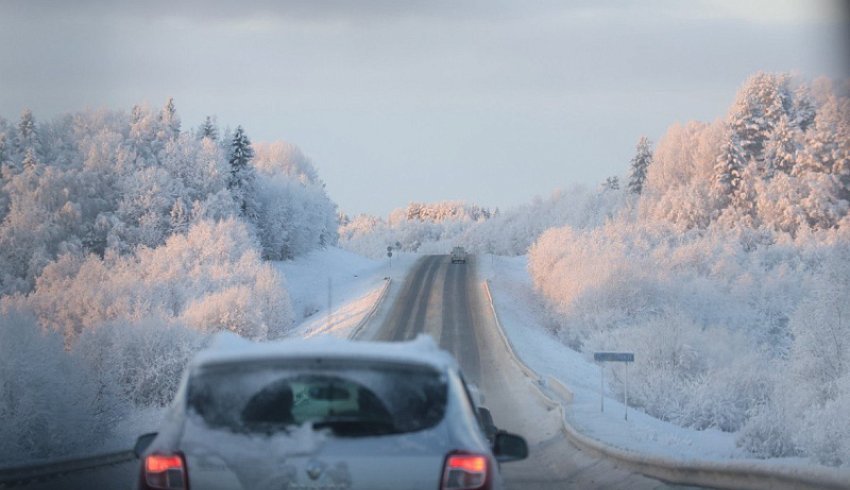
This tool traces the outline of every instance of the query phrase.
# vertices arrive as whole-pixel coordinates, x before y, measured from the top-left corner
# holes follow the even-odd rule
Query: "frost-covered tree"
[[[35,171],[38,163],[35,152],[32,148],[27,148],[25,151],[23,160],[22,161],[22,166],[25,171]]]
[[[7,160],[7,136],[5,132],[0,131],[0,166],[4,165]]]
[[[724,206],[735,202],[741,188],[744,171],[749,162],[742,147],[734,134],[730,131],[717,157],[715,168],[715,174],[713,184],[713,189],[719,202]]]
[[[647,170],[652,161],[652,153],[650,141],[645,137],[641,137],[636,147],[636,155],[631,159],[630,172],[630,177],[628,185],[629,192],[636,194],[641,194],[646,178]]]
[[[318,173],[312,161],[295,145],[285,142],[280,141],[272,143],[252,144],[255,155],[253,161],[255,168],[261,173],[268,175],[281,173],[299,181],[306,185],[311,184],[323,185],[319,178]]]
[[[96,383],[97,371],[72,353],[65,350],[61,335],[40,328],[31,313],[17,308],[10,308],[0,311],[0,417],[13,423],[0,424],[0,458],[7,464],[24,464],[33,460],[92,454],[98,451],[117,420],[125,416],[129,407],[116,398],[117,386]]]
[[[798,154],[800,150],[800,142],[802,138],[801,132],[793,126],[785,115],[782,115],[769,138],[765,144],[765,172],[767,177],[773,177],[775,172],[782,172],[786,174],[791,174],[796,164]]]
[[[23,153],[28,149],[35,150],[37,135],[36,123],[31,110],[27,108],[22,111],[19,122],[17,127],[18,131],[17,140],[19,153]]]
[[[326,196],[323,186],[315,184],[305,184],[300,180],[279,171],[257,180],[257,194],[258,214],[256,220],[258,233],[264,257],[274,260],[291,259],[317,247],[322,247],[337,243],[338,237],[337,231],[338,226],[336,205]]]
[[[850,199],[850,97],[840,97],[833,93],[824,95],[824,99],[815,116],[813,125],[806,133],[805,146],[800,156],[798,173],[817,172],[830,173],[836,176],[841,185],[840,198],[846,200]]]
[[[816,106],[811,94],[810,90],[807,84],[803,83],[794,91],[794,113],[795,119],[791,125],[803,131],[807,131],[814,122],[816,111]]]
[[[231,192],[243,216],[250,216],[256,212],[252,202],[255,180],[254,170],[250,163],[254,155],[250,140],[240,124],[234,134],[231,142],[229,155],[230,173],[227,185]]]
[[[790,77],[784,74],[757,73],[748,79],[738,93],[727,119],[731,139],[737,142],[745,160],[753,160],[760,165],[764,156],[764,147],[770,135],[782,116],[784,116],[795,122],[793,111],[793,98],[789,87]]]
[[[157,164],[160,150],[163,149],[166,132],[162,130],[162,119],[148,107],[138,105],[133,107],[131,114],[128,136],[128,145],[136,166],[141,166]]]
[[[170,234],[178,234],[183,233],[188,229],[190,216],[183,199],[179,198],[175,200],[170,212]]]
[[[218,129],[212,117],[207,115],[204,122],[200,127],[198,131],[198,136],[203,139],[203,138],[207,138],[213,141],[217,140],[219,135],[218,133]]]
[[[176,110],[173,98],[169,97],[166,104],[160,111],[160,119],[162,126],[163,135],[159,137],[167,140],[177,138],[180,133],[181,122]]]
[[[754,184],[753,180],[772,173],[771,162],[765,160],[765,148],[774,137],[775,130],[783,122],[796,121],[794,110],[792,93],[789,87],[790,77],[783,74],[758,73],[748,79],[739,91],[726,120],[726,133],[723,145],[719,150],[715,165],[714,192],[721,207],[728,206],[751,215],[752,196],[750,191]],[[754,168],[746,170],[752,164]]]

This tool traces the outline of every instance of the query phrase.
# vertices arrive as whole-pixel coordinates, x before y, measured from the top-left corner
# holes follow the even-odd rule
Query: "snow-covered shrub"
[[[167,318],[148,318],[135,322],[110,322],[96,329],[86,331],[78,338],[71,351],[74,356],[84,363],[89,370],[95,374],[98,385],[108,387],[114,392],[115,403],[131,402],[136,409],[147,406],[164,407],[172,401],[183,372],[192,355],[202,347],[206,336],[199,332],[176,323]]]
[[[586,342],[586,352],[620,350],[635,352],[635,362],[630,368],[629,399],[636,406],[643,407],[650,415],[688,427],[703,429],[712,427],[727,431],[736,431],[742,426],[754,404],[766,398],[770,383],[762,369],[767,359],[754,350],[744,335],[732,333],[725,329],[701,327],[681,312],[665,312],[635,326],[618,330],[600,331],[591,335]],[[613,389],[621,393],[624,389],[623,371],[614,370],[611,377]]]
[[[193,328],[197,330],[212,333],[227,330],[234,331],[244,337],[255,339],[268,338],[268,325],[262,321],[261,313],[253,303],[250,290],[245,286],[238,285],[229,287],[221,291],[209,294],[190,302],[181,317]]]
[[[773,380],[762,375],[766,366],[784,370],[782,359],[793,345],[806,337],[796,333],[789,319],[812,280],[813,271],[835,267],[822,264],[823,257],[836,253],[823,232],[821,238],[771,243],[761,233],[742,230],[717,230],[676,233],[669,223],[632,223],[617,220],[590,231],[577,231],[567,227],[547,231],[529,250],[529,270],[536,288],[555,314],[556,333],[567,344],[584,351],[622,349],[636,352],[633,401],[655,416],[695,428],[715,427],[729,431],[739,430],[771,395]],[[836,308],[817,306],[825,315],[835,317]],[[817,315],[807,314],[806,318],[819,320]]]
[[[110,426],[130,408],[117,400],[115,386],[98,382],[98,370],[65,350],[62,336],[58,333],[41,330],[32,314],[13,308],[6,308],[0,314],[0,421],[0,459],[7,465],[40,459],[87,453],[97,448],[109,434]]]
[[[91,255],[85,258],[66,255],[47,266],[38,280],[35,291],[26,297],[6,298],[6,303],[21,303],[32,307],[44,327],[63,332],[70,343],[84,331],[98,328],[105,323],[119,321],[132,322],[151,317],[186,320],[191,326],[204,332],[226,329],[254,338],[276,338],[292,325],[293,315],[283,280],[271,266],[261,261],[257,246],[243,222],[232,219],[219,222],[201,221],[191,226],[185,235],[172,235],[163,246],[151,249],[141,247],[134,256],[124,258],[110,253],[103,259]],[[231,307],[238,307],[242,310],[225,311]]]
[[[756,456],[761,457],[778,457],[799,456],[801,452],[794,439],[795,428],[799,423],[787,408],[787,402],[782,399],[788,395],[781,391],[784,387],[780,388],[781,380],[775,379],[773,384],[774,389],[767,399],[754,406],[746,423],[738,435],[737,444]]]
[[[298,181],[303,184],[321,185],[317,170],[311,160],[295,145],[281,141],[270,143],[257,143],[253,145],[255,154],[253,163],[260,175],[283,175]]]
[[[850,465],[850,427],[846,422],[846,415],[850,410],[850,243],[844,243],[827,258],[809,296],[792,315],[790,325],[795,338],[789,358],[788,382],[785,386],[792,394],[786,402],[798,422],[794,427],[794,437],[799,447],[825,464]]]
[[[322,185],[309,182],[302,182],[282,173],[270,175],[258,181],[256,198],[259,205],[257,224],[258,233],[264,256],[272,260],[287,260],[302,255],[319,246],[327,246],[335,244],[338,240],[336,206],[327,196]]]
[[[835,397],[819,404],[810,400],[808,404],[801,400],[796,405],[800,408],[794,413],[798,418],[796,424],[790,426],[796,429],[793,434],[798,446],[807,454],[811,455],[820,462],[824,464],[850,466],[850,430],[847,423],[847,414],[850,409],[850,374],[846,374],[835,383]]]

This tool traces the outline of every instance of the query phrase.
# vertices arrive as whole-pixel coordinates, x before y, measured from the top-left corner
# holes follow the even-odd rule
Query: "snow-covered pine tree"
[[[36,123],[31,110],[27,108],[22,111],[18,125],[17,144],[19,155],[23,155],[27,149],[31,149],[35,150],[37,134],[36,133]]]
[[[254,170],[249,164],[254,155],[250,140],[241,125],[238,126],[231,143],[229,163],[230,163],[230,175],[228,181],[228,186],[243,216],[253,216],[256,211],[252,205],[254,186]]]
[[[182,198],[176,198],[170,212],[170,234],[183,234],[188,230],[189,224],[189,212]]]
[[[789,87],[789,76],[784,74],[758,73],[748,79],[738,93],[727,120],[728,127],[742,150],[745,161],[754,160],[760,167],[764,157],[764,146],[769,138],[771,133],[783,115],[792,117],[793,101]]]
[[[6,153],[7,151],[7,141],[5,132],[0,132],[0,165],[5,164],[7,157]]]
[[[198,133],[200,139],[207,138],[215,142],[218,138],[218,130],[211,116],[206,116],[204,123],[200,127]]]
[[[35,151],[31,148],[27,148],[25,151],[24,157],[22,161],[22,166],[25,171],[35,171],[38,163],[36,158]]]
[[[787,116],[783,115],[774,129],[765,145],[765,177],[772,178],[775,172],[782,172],[787,174],[791,174],[797,160],[797,155],[800,150],[800,141],[802,137],[799,130],[793,127]]]
[[[734,132],[730,129],[721,148],[714,167],[715,173],[713,185],[713,191],[721,208],[728,206],[732,201],[732,196],[740,189],[743,172],[748,163],[743,150],[735,137]]]
[[[615,176],[608,176],[603,184],[603,190],[608,191],[620,190],[619,177]]]
[[[141,167],[153,163],[157,163],[159,151],[163,145],[161,140],[157,137],[161,134],[160,127],[160,122],[159,118],[153,115],[149,107],[136,105],[132,108],[128,138],[128,146],[135,154],[135,165]]]
[[[813,124],[806,133],[804,149],[794,173],[799,175],[805,172],[815,172],[832,173],[836,162],[840,157],[842,145],[846,147],[847,143],[841,141],[840,131],[842,126],[847,126],[847,115],[841,115],[840,100],[833,94],[829,94],[820,106],[815,116]]]
[[[176,139],[180,133],[181,122],[178,114],[177,114],[173,98],[169,97],[167,103],[160,112],[160,120],[162,124],[161,130],[164,132],[165,139]]]
[[[641,194],[646,177],[647,169],[652,161],[652,155],[651,144],[647,137],[642,136],[639,141],[636,147],[636,153],[631,162],[631,173],[628,185],[628,190],[634,194]]]
[[[807,131],[809,127],[813,124],[816,112],[815,104],[812,98],[809,87],[805,84],[801,84],[794,92],[794,117],[793,125],[797,127],[802,131]]]

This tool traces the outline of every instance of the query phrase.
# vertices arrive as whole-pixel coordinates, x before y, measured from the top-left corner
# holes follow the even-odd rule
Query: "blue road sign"
[[[594,361],[601,362],[634,362],[634,353],[620,352],[595,352],[594,355]]]

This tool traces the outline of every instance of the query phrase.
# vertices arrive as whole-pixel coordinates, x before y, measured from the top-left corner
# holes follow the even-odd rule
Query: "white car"
[[[424,490],[501,489],[499,463],[527,458],[528,448],[523,438],[498,430],[487,440],[492,424],[484,424],[454,359],[425,335],[407,343],[357,342],[330,339],[255,343],[228,334],[219,336],[210,349],[199,354],[190,365],[160,432],[139,437],[135,449],[141,461],[138,489],[363,490],[395,489]]]

